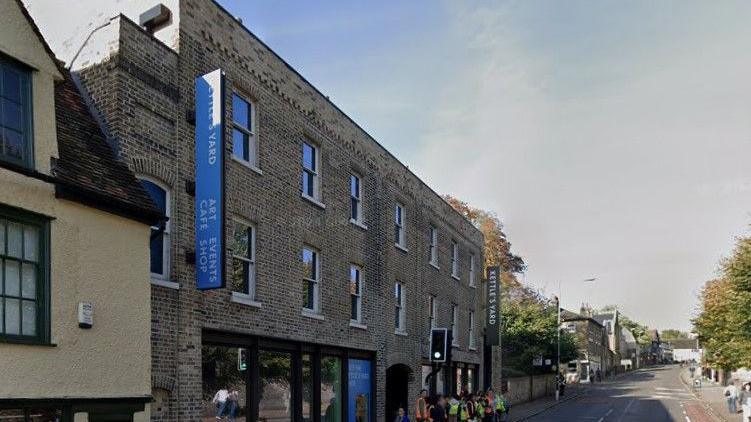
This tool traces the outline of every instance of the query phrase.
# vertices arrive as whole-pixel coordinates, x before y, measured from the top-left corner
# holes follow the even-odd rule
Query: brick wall
[[[197,420],[201,410],[201,330],[206,328],[377,351],[378,419],[383,419],[385,370],[393,364],[406,364],[413,372],[408,390],[415,396],[420,389],[421,361],[427,357],[429,293],[439,301],[438,326],[450,327],[451,303],[459,305],[459,348],[454,351],[454,360],[481,364],[481,353],[467,349],[468,313],[474,309],[477,350],[482,350],[482,324],[481,289],[482,235],[417,177],[230,16],[209,0],[183,0],[180,4],[179,55],[126,19],[119,17],[119,47],[108,60],[82,70],[80,76],[115,137],[121,153],[136,172],[159,181],[171,191],[171,280],[181,285],[180,290],[153,286],[152,355],[154,387],[170,392],[162,411],[153,415],[155,420]],[[186,262],[185,253],[193,250],[193,197],[185,191],[186,182],[193,182],[194,127],[184,118],[193,108],[193,83],[196,76],[220,67],[226,72],[227,121],[231,121],[231,94],[234,89],[255,102],[258,114],[259,166],[263,175],[231,159],[231,132],[226,133],[226,185],[227,217],[237,216],[256,224],[257,296],[261,309],[233,303],[228,289],[200,292],[194,289],[194,267]],[[302,316],[302,273],[299,255],[304,244],[321,251],[321,320]],[[300,197],[301,146],[304,137],[320,146],[323,210]],[[349,327],[349,263],[363,266],[363,329]],[[353,171],[362,177],[365,230],[349,222],[349,176]],[[394,281],[406,286],[408,337],[394,334]],[[394,204],[397,200],[406,207],[407,253],[395,247],[393,241]],[[439,270],[428,264],[429,226],[439,227]],[[460,243],[460,281],[451,278],[451,239]],[[469,253],[475,253],[477,289],[468,287]]]

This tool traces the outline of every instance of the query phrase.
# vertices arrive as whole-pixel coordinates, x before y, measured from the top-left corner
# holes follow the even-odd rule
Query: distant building
[[[619,313],[617,309],[613,311],[594,315],[593,318],[605,328],[608,340],[608,347],[612,354],[612,363],[607,372],[615,371],[621,360],[620,340],[621,336],[621,328],[619,320]]]
[[[639,349],[635,338],[631,331],[622,327],[621,332],[620,349],[622,353],[620,364],[627,370],[637,369],[639,366]]]
[[[677,362],[701,362],[703,354],[703,350],[700,346],[698,339],[694,338],[695,339],[681,339],[672,341],[673,353],[673,360]]]
[[[598,369],[604,374],[609,366],[610,358],[608,354],[608,341],[605,327],[592,318],[591,308],[583,306],[579,314],[564,309],[561,316],[562,324],[561,328],[574,335],[579,353],[578,358],[568,363],[567,372],[568,380],[574,382],[591,382],[590,373],[595,373]]]

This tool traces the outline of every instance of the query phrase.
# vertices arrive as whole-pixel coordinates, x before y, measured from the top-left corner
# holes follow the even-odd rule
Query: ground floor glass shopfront
[[[375,384],[373,352],[362,351],[257,337],[247,337],[223,333],[205,332],[202,349],[203,421],[215,421],[217,417],[243,422],[248,421],[272,422],[293,421],[332,422],[369,422],[374,420]]]
[[[444,366],[429,379],[428,376],[433,370],[434,366],[427,364],[422,364],[422,378],[423,388],[427,389],[431,396],[437,394],[452,395],[462,391],[462,387],[466,386],[467,390],[471,392],[475,392],[481,389],[479,382],[479,365],[475,364],[459,362],[455,362],[448,366]]]

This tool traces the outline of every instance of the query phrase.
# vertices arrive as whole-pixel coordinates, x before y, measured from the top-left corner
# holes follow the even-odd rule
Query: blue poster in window
[[[197,78],[195,84],[195,221],[196,284],[198,290],[221,288],[225,286],[224,275],[225,252],[224,231],[224,119],[223,72],[218,69]]]
[[[370,422],[372,398],[371,389],[372,362],[368,360],[349,359],[348,364],[348,422]]]

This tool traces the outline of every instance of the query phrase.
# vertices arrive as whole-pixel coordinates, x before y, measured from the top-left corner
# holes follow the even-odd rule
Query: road
[[[676,365],[658,367],[645,370],[639,370],[611,381],[597,384],[585,389],[582,395],[552,408],[530,419],[534,421],[547,422],[575,421],[590,422],[711,422],[715,421],[696,398],[691,394],[680,380],[680,368]]]

